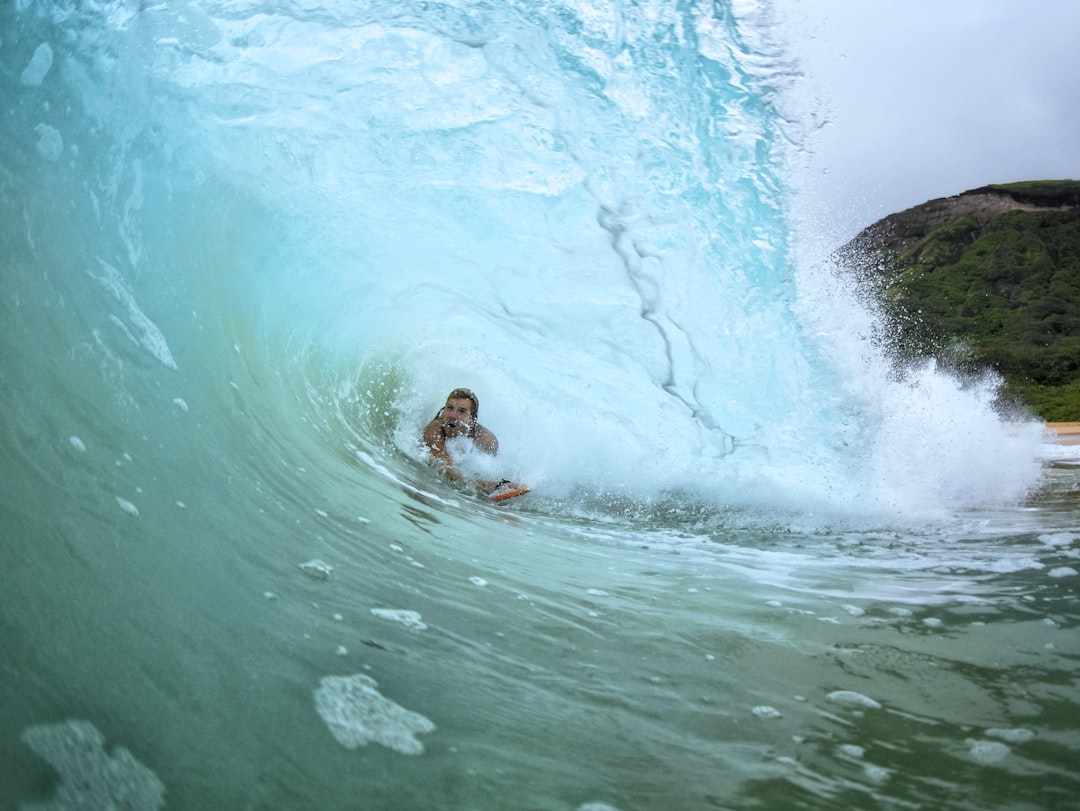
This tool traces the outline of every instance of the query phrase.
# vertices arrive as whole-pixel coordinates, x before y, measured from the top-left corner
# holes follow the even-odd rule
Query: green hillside
[[[1005,379],[1002,402],[1024,404],[1046,421],[1080,421],[1080,181],[1043,181],[982,187],[955,197],[936,200],[884,219],[867,229],[841,251],[842,262],[881,303],[886,316],[881,336],[898,362],[931,356],[967,375],[992,367]]]

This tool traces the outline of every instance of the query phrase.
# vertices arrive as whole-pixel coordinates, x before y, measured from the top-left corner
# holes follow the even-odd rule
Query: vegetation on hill
[[[879,302],[885,315],[881,336],[898,364],[930,356],[964,374],[977,374],[991,367],[1002,376],[1001,405],[1024,405],[1046,421],[1080,421],[1080,181],[1042,181],[982,187],[952,198],[936,200],[888,217],[865,230],[840,252],[841,261]]]

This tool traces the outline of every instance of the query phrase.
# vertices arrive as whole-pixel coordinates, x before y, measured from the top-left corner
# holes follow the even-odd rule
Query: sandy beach
[[[1056,423],[1045,423],[1046,433],[1046,441],[1063,445],[1076,445],[1080,444],[1080,422],[1054,422]]]

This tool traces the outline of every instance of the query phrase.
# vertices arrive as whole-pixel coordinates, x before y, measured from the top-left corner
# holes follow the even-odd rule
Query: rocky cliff
[[[1045,420],[1080,420],[1080,181],[1042,181],[985,187],[928,202],[874,223],[838,252],[838,262],[884,311],[879,338],[899,366],[930,356],[966,375],[993,368],[1005,379],[1001,403],[1024,404]]]

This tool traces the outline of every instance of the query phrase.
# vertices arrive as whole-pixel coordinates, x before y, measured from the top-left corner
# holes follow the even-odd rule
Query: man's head
[[[478,398],[472,391],[466,388],[457,388],[448,395],[446,402],[440,413],[440,418],[443,432],[445,436],[450,437],[465,435],[471,435],[475,427],[478,411]]]

